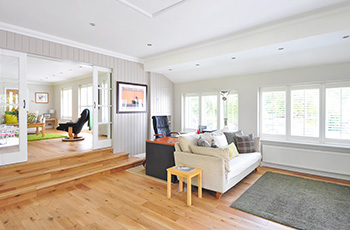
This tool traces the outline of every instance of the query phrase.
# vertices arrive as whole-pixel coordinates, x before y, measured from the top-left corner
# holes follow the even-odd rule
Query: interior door
[[[99,67],[93,66],[93,83],[94,101],[93,124],[93,148],[95,149],[108,147],[112,146],[112,83],[112,73],[110,69]]]
[[[0,165],[4,165],[27,161],[27,115],[26,106],[27,98],[26,68],[27,58],[26,54],[0,49],[0,126]]]

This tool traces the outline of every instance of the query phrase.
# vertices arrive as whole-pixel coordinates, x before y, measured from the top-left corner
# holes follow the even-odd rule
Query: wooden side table
[[[176,170],[177,165],[167,169],[167,196],[169,200],[171,197],[171,175],[175,175],[179,177],[179,191],[182,192],[183,190],[183,178],[187,178],[187,205],[190,206],[192,202],[191,197],[191,179],[196,176],[198,176],[198,197],[202,199],[202,169],[193,167],[193,169],[189,171],[185,171],[177,169]]]

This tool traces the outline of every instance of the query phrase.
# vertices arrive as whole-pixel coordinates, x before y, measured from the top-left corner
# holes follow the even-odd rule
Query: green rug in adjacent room
[[[40,133],[37,137],[34,133],[34,135],[27,135],[27,137],[28,141],[32,141],[43,140],[48,139],[63,138],[67,136],[65,135],[64,135],[53,133],[45,133],[45,135],[43,138],[41,134]]]
[[[232,208],[235,208],[257,216],[289,226],[300,229],[334,230],[350,230],[350,186],[341,185],[293,176],[269,172],[267,172],[260,178],[231,205]]]

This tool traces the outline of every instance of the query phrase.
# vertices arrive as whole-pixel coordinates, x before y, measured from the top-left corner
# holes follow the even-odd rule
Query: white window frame
[[[81,84],[79,87],[79,115],[85,108],[89,108],[92,111],[93,106],[93,87],[92,83],[88,83],[84,84]],[[92,104],[90,105],[87,104],[87,105],[82,104],[82,88],[89,88],[87,87],[91,87],[92,91],[91,93],[92,95],[92,100],[91,102]]]
[[[321,112],[323,108],[323,103],[321,99],[322,98],[321,93],[322,95],[322,86],[319,84],[312,84],[308,85],[298,85],[288,86],[287,89],[289,96],[290,94],[289,101],[287,101],[287,106],[289,106],[289,121],[287,124],[287,131],[288,129],[287,135],[289,140],[298,141],[303,141],[303,140],[311,142],[319,142],[321,139],[321,121],[322,115],[321,117]],[[319,124],[318,122],[319,130],[318,137],[313,137],[303,136],[293,135],[291,134],[292,116],[292,107],[291,102],[292,104],[291,91],[294,90],[306,90],[308,89],[318,89],[319,91]]]
[[[288,126],[289,121],[288,118],[287,114],[289,113],[288,107],[288,99],[290,96],[288,93],[287,87],[283,86],[279,87],[266,87],[260,88],[259,99],[259,123],[260,137],[268,139],[285,139],[287,138],[287,134],[290,132]],[[262,117],[263,108],[262,104],[263,100],[262,93],[265,92],[275,92],[277,91],[285,91],[286,93],[286,106],[285,111],[286,117],[285,130],[285,134],[267,134],[262,132],[263,116]]]
[[[329,88],[346,88],[350,87],[350,82],[346,82],[342,83],[328,83],[324,84],[323,94],[324,100],[324,112],[323,117],[324,115],[324,121],[322,125],[322,127],[324,130],[323,135],[323,139],[325,143],[329,143],[340,144],[350,145],[350,140],[348,139],[338,139],[326,138],[326,116],[326,89]]]
[[[350,87],[350,82],[342,82],[332,83],[326,82],[322,83],[314,84],[315,83],[296,85],[291,85],[271,87],[260,87],[259,92],[259,134],[262,139],[271,140],[284,140],[294,142],[306,142],[322,144],[339,144],[350,145],[349,139],[333,139],[325,137],[326,133],[326,88],[346,88]],[[319,95],[319,137],[293,136],[291,134],[291,119],[292,115],[291,106],[291,91],[296,89],[319,89],[320,94]],[[285,89],[286,93],[286,135],[280,135],[264,134],[262,131],[262,92],[279,91]]]
[[[186,101],[186,97],[197,96],[199,97],[199,124],[202,124],[202,112],[203,114],[202,97],[205,96],[217,96],[217,128],[215,129],[220,129],[224,128],[223,115],[224,117],[223,110],[223,105],[221,97],[220,92],[202,92],[200,93],[186,93],[182,95],[182,120],[181,124],[182,130],[191,132],[195,131],[199,128],[198,127],[195,129],[186,127]],[[237,90],[232,90],[231,89],[230,94],[237,94],[238,100],[238,114],[239,112],[239,95]],[[239,117],[237,114],[238,117],[237,126],[239,130]]]
[[[71,100],[72,102],[73,96],[73,91],[71,87],[64,87],[66,88],[62,88],[61,91],[61,96],[60,94],[61,102],[60,108],[61,112],[60,110],[61,114],[61,119],[64,120],[72,120],[72,107],[71,110],[70,108],[71,112],[70,116],[65,116],[65,114],[63,114],[64,109],[63,111],[62,107],[63,109],[63,92],[67,90],[70,90],[71,92],[72,97]],[[71,104],[72,106],[72,103]]]

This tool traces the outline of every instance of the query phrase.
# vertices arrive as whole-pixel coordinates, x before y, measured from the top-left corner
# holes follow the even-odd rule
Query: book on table
[[[190,171],[194,169],[193,167],[185,166],[177,166],[173,168],[179,170],[184,171]]]

